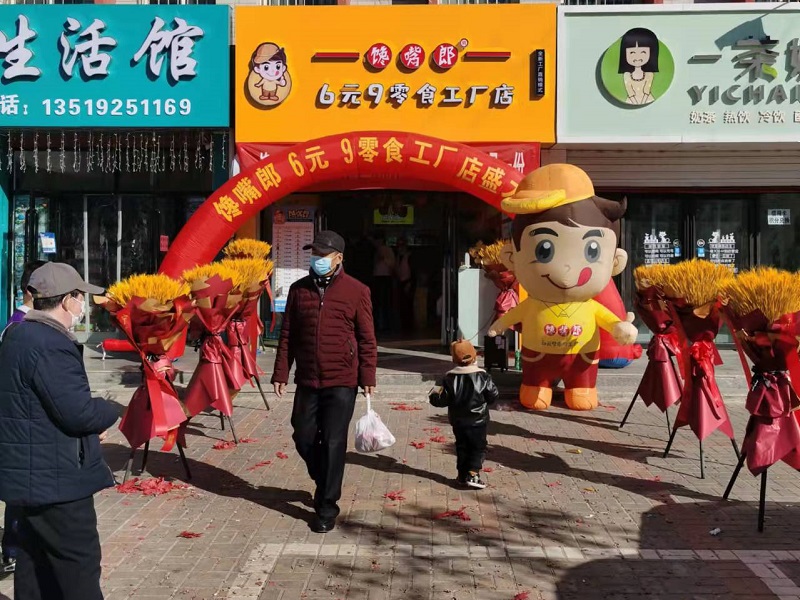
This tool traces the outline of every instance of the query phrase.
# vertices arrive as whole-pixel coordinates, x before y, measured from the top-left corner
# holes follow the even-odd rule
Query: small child
[[[430,404],[437,407],[447,407],[449,420],[454,432],[456,443],[458,484],[480,489],[487,487],[480,477],[487,444],[487,427],[490,419],[488,405],[492,404],[499,398],[499,392],[490,375],[476,365],[477,353],[472,344],[466,340],[460,340],[451,344],[451,355],[456,367],[445,374],[442,385],[434,388],[429,395]]]

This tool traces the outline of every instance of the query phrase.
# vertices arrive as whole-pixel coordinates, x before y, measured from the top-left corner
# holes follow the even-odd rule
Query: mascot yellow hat
[[[519,184],[517,190],[513,196],[502,201],[501,207],[505,212],[513,214],[534,214],[543,212],[547,210],[593,197],[595,193],[593,184],[586,172],[576,166],[568,164],[550,164],[535,170],[526,176]]]

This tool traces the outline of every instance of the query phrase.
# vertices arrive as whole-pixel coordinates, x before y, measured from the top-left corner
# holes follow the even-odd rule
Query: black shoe
[[[467,477],[465,476],[459,475],[456,480],[457,484],[461,485],[462,486],[466,486],[467,484]]]
[[[479,474],[471,471],[466,481],[466,485],[473,488],[482,489],[486,488],[486,484],[481,480]]]
[[[2,564],[2,573],[7,574],[14,573],[15,571],[16,560],[12,558],[6,558],[8,559],[3,559]]]
[[[335,518],[331,519],[324,519],[320,517],[315,517],[312,521],[309,526],[313,532],[322,534],[327,533],[333,530],[336,526],[336,522]]]

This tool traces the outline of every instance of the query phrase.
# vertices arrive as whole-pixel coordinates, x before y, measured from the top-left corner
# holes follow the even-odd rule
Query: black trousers
[[[37,507],[18,507],[19,529],[14,600],[103,600],[100,586],[101,568],[101,549],[93,498],[89,498],[67,503]]]
[[[17,507],[6,505],[4,517],[4,521],[2,543],[2,557],[4,561],[10,559],[16,559],[18,542],[17,543],[18,533],[18,516],[19,510]]]
[[[294,430],[293,438],[297,451],[306,463],[309,475],[317,485],[314,500],[315,512],[323,519],[335,519],[340,511],[337,503],[340,498],[344,472],[349,428],[354,411],[357,388],[335,387],[316,389],[298,386],[295,396],[291,422]]]
[[[455,437],[455,441],[457,460],[457,470],[459,478],[466,478],[470,471],[478,473],[482,468],[483,463],[487,446],[487,434],[488,424],[473,426],[454,426],[453,429]]]

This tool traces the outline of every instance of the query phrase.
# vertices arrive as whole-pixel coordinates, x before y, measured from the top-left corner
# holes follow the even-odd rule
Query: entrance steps
[[[378,391],[375,400],[381,402],[399,402],[426,401],[428,392],[438,378],[452,366],[449,355],[426,352],[379,348]],[[123,396],[127,392],[131,393],[141,382],[139,363],[132,354],[107,355],[104,361],[101,353],[87,347],[84,356],[91,389],[98,394],[107,392]],[[640,359],[624,369],[601,369],[598,378],[598,390],[602,401],[629,401],[638,386],[646,364],[646,359]],[[743,401],[748,391],[740,362],[735,352],[723,350],[721,354],[725,363],[717,368],[717,382],[724,399],[732,401]],[[176,383],[179,388],[187,385],[198,362],[197,353],[188,348],[186,354],[175,363],[177,374]],[[492,374],[504,397],[515,398],[522,376],[515,371],[499,372],[493,369]],[[268,348],[259,354],[258,363],[265,373],[261,378],[263,390],[274,399],[270,382],[275,350]],[[257,388],[246,385],[240,394],[258,394]],[[294,385],[290,384],[287,389],[290,398],[293,393]]]

